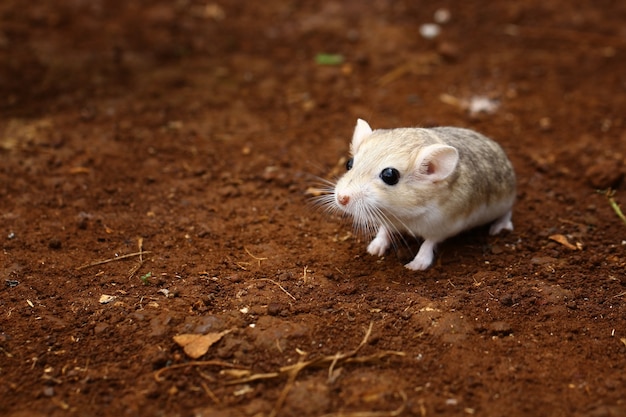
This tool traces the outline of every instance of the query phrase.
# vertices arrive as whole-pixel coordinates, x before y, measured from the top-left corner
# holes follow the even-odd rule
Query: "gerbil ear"
[[[424,147],[419,153],[416,160],[416,173],[419,178],[425,178],[434,182],[443,180],[453,173],[458,163],[458,152],[456,148],[445,145],[435,144]]]
[[[354,131],[351,144],[351,154],[355,155],[363,140],[371,134],[372,130],[369,124],[365,121],[361,119],[358,119]]]

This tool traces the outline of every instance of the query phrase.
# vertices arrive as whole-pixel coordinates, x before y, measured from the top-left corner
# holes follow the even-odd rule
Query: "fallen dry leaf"
[[[222,338],[226,334],[231,332],[231,330],[227,330],[219,333],[209,333],[204,335],[198,334],[184,334],[173,336],[173,341],[183,348],[185,353],[191,358],[196,359],[205,354],[211,346]]]
[[[577,243],[578,244],[574,245],[568,241],[567,237],[561,234],[557,234],[549,236],[549,239],[554,241],[572,250],[581,250],[582,248],[582,244],[577,242]]]
[[[113,302],[116,298],[115,296],[104,294],[102,294],[99,299],[99,303],[102,304],[107,304]]]

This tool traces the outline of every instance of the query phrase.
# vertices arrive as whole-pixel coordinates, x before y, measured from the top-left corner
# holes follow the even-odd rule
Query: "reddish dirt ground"
[[[609,0],[497,2],[329,1],[138,1],[82,1],[29,3],[7,0],[0,5],[0,238],[0,414],[7,416],[320,416],[626,416],[626,227],[601,190],[615,189],[613,201],[626,207],[626,25],[626,2]],[[366,238],[352,235],[350,222],[313,207],[307,188],[341,174],[356,117],[366,118],[374,128],[449,125],[473,128],[499,141],[514,163],[519,181],[514,232],[491,238],[482,228],[449,240],[440,247],[436,266],[423,273],[404,269],[416,244],[378,259],[366,254]],[[214,335],[223,332],[221,339],[191,357],[173,338],[179,334]],[[451,15],[433,40],[420,36],[420,26],[434,21],[438,8]],[[496,106],[487,112],[471,112],[468,103],[481,96]],[[340,54],[342,61],[328,66],[315,60],[321,53]]]

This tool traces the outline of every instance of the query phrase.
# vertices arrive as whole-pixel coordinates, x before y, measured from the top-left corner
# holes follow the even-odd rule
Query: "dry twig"
[[[609,202],[609,203],[616,214],[622,221],[626,226],[626,217],[623,213],[619,205],[614,198],[615,194],[615,190],[611,189],[609,189],[605,192],[605,196],[606,196]]]
[[[138,256],[142,256],[144,254],[150,254],[150,251],[142,251],[140,252],[132,253],[118,256],[113,258],[97,261],[87,264],[82,265],[76,268],[76,270],[82,270],[91,267],[104,264],[121,260]]]
[[[216,404],[220,404],[221,402],[217,396],[212,392],[205,382],[201,382],[201,385],[203,389],[209,398]]]
[[[306,363],[301,361],[302,357],[301,355],[300,359],[296,365],[294,365],[288,373],[288,378],[287,382],[283,388],[272,410],[269,415],[269,417],[276,417],[276,416],[282,407],[286,399],[289,392],[293,386],[299,372],[306,367]]]
[[[270,282],[277,286],[286,294],[295,301],[296,299],[293,295],[288,292],[285,288],[275,281],[271,279],[267,278],[261,278],[258,280],[266,281]]]
[[[249,256],[258,261],[258,265],[260,268],[261,264],[261,261],[270,259],[266,257],[258,257],[254,255],[245,247],[244,248],[244,249]]]
[[[359,345],[352,351],[345,353],[337,353],[333,355],[323,356],[307,361],[301,361],[293,365],[282,367],[277,372],[262,374],[254,374],[240,378],[233,379],[225,382],[228,385],[232,385],[241,384],[264,379],[274,379],[286,375],[290,375],[294,371],[299,372],[307,367],[318,366],[325,364],[329,364],[329,375],[333,374],[334,367],[339,363],[365,363],[381,359],[388,356],[405,356],[405,352],[395,351],[383,351],[372,355],[361,357],[356,357],[359,351],[367,342],[371,334],[373,323],[371,323],[364,337]]]
[[[406,407],[407,401],[407,395],[402,390],[397,393],[402,397],[403,401],[401,405],[397,409],[389,411],[372,411],[342,412],[338,412],[326,414],[321,417],[395,417],[401,415]]]
[[[144,262],[143,257],[143,238],[139,236],[138,240],[139,258],[139,262],[132,267],[129,271],[128,277],[129,281],[141,267],[142,266]]]
[[[252,374],[248,372],[227,372],[237,376],[224,382],[225,385],[234,385],[243,384],[255,381],[273,379],[287,376],[287,381],[268,417],[276,417],[285,403],[287,397],[301,371],[307,368],[315,366],[328,365],[329,380],[334,374],[334,368],[339,364],[372,362],[390,356],[405,356],[405,352],[397,351],[384,351],[366,356],[357,356],[358,352],[367,344],[373,328],[373,323],[371,322],[362,340],[354,350],[344,353],[339,352],[333,355],[324,356],[306,361],[302,359],[305,354],[300,352],[302,356],[296,364],[282,367],[276,372]],[[399,395],[404,399],[403,403],[398,409],[390,411],[360,412],[345,413],[341,412],[329,414],[325,417],[394,417],[399,415],[405,410],[407,399],[406,394],[400,390]],[[162,374],[166,371],[184,367],[205,366],[211,365],[232,368],[236,368],[235,365],[217,360],[197,361],[173,365],[159,370],[153,374],[157,382],[163,382]],[[219,399],[202,383],[204,390],[210,398],[218,404]],[[227,374],[224,369],[222,374]]]
[[[237,366],[229,363],[217,360],[209,360],[207,361],[192,361],[190,362],[171,365],[160,369],[154,373],[154,377],[157,382],[161,382],[164,380],[160,377],[164,372],[175,369],[182,368],[200,366],[218,366],[232,368],[236,368]]]

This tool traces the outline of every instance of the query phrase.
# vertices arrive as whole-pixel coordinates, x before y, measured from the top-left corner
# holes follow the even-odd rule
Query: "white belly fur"
[[[430,210],[422,217],[418,220],[404,223],[410,228],[410,234],[439,242],[458,234],[463,231],[492,222],[500,218],[510,211],[513,205],[514,197],[494,204],[480,206],[467,216],[463,217],[459,216],[455,217],[447,216],[439,210]]]

